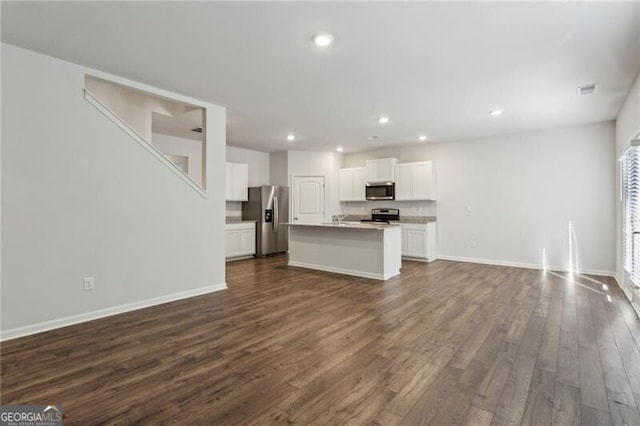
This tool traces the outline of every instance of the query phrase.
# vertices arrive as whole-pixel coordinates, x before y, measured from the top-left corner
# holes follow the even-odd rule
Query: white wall
[[[3,338],[24,334],[79,321],[150,303],[182,297],[224,287],[224,196],[219,184],[225,180],[225,109],[117,78],[117,82],[207,108],[207,186],[210,190],[205,198],[173,173],[169,168],[132,139],[83,98],[84,77],[87,72],[105,78],[113,78],[106,74],[8,45],[2,45],[2,72],[3,149],[2,158],[2,284],[1,329]],[[95,291],[82,291],[85,276],[95,276]]]
[[[620,158],[629,146],[632,139],[640,136],[640,74],[639,74],[618,115],[616,122],[616,159]],[[619,283],[627,293],[627,295],[631,296],[632,285],[626,280],[622,262],[622,205],[620,197],[616,197],[615,207],[616,207],[615,221],[616,225],[615,231],[616,239],[615,249],[616,257],[616,277]],[[635,305],[640,297],[640,293],[634,295],[632,299]],[[617,178],[617,189],[616,194],[619,194],[620,188],[619,189],[620,182]],[[617,172],[619,175],[619,165],[617,165]]]
[[[426,160],[435,160],[439,200],[435,201],[438,229],[438,256],[447,258],[533,266],[542,266],[542,248],[546,249],[549,266],[562,269],[567,265],[568,222],[572,221],[575,231],[575,241],[582,270],[610,274],[614,272],[614,206],[615,190],[614,123],[608,122],[560,129],[503,136],[466,141],[418,146],[347,155],[344,164],[350,167],[362,166],[367,158],[397,157],[403,162]],[[395,203],[403,215],[407,208],[401,203]],[[425,205],[424,212],[434,207]],[[350,203],[342,203],[350,209]]]
[[[2,275],[3,277],[2,268],[2,240],[1,236],[2,212],[2,185],[1,183],[3,174],[2,173],[2,153],[3,149],[2,144],[2,136],[0,133],[0,309],[2,306]],[[2,69],[2,65],[3,49],[4,45],[0,42],[0,73]],[[0,106],[0,129],[3,129],[2,125],[2,121],[1,104]],[[0,332],[3,328],[2,323],[2,317],[0,313]],[[0,80],[0,100],[2,97],[2,85]],[[1,11],[2,7],[0,7],[0,23],[1,21]]]
[[[291,186],[293,176],[318,175],[322,175],[326,177],[325,181],[326,189],[325,195],[326,215],[325,219],[328,220],[332,215],[341,214],[339,198],[339,169],[343,167],[343,155],[339,153],[331,152],[288,151],[288,164],[289,186]]]
[[[423,161],[428,161],[434,157],[436,150],[436,145],[428,143],[422,143],[420,144],[390,148],[383,148],[362,152],[347,154],[344,157],[344,167],[364,167],[366,160],[382,158],[397,158],[400,163]]]
[[[270,153],[270,180],[272,185],[283,186],[289,186],[288,171],[288,154],[285,150],[281,152],[274,152]]]
[[[282,152],[275,152],[270,154],[270,172],[272,184],[292,187],[292,176],[325,176],[326,193],[325,194],[325,211],[326,215],[325,219],[329,220],[332,215],[341,213],[339,198],[339,169],[343,167],[344,157],[341,153],[329,152],[295,151],[284,151]]]
[[[249,164],[249,174],[248,181],[249,187],[266,185],[270,185],[270,153],[234,147],[227,146],[226,159],[229,162]]]
[[[542,248],[546,249],[549,266],[556,268],[567,267],[568,223],[572,222],[576,234],[574,242],[582,270],[611,274],[614,269],[614,201],[615,192],[614,127],[612,122],[561,129],[489,138],[479,140],[439,145],[437,150],[438,184],[438,254],[444,256],[503,261],[525,264],[542,265]],[[475,240],[477,248],[471,247],[471,240]]]
[[[152,136],[152,145],[164,154],[184,156],[188,157],[188,176],[196,183],[202,187],[202,141],[155,133]]]
[[[152,113],[158,113],[172,117],[184,114],[188,106],[183,103],[175,102],[135,90],[119,85],[89,77],[85,81],[85,88],[89,91],[114,113],[123,120],[149,143],[152,136]]]

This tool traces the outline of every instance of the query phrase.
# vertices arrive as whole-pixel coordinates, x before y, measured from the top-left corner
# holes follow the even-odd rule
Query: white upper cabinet
[[[366,182],[395,182],[395,172],[397,160],[396,158],[387,158],[383,159],[366,160]]]
[[[404,164],[398,164],[396,167],[395,196],[396,200],[413,200],[413,163],[406,163]]]
[[[248,164],[232,163],[226,162],[226,201],[248,201]]]
[[[339,193],[340,201],[365,201],[366,168],[362,167],[358,168],[353,168],[341,169],[339,172]]]
[[[351,169],[353,170],[353,200],[358,201],[365,201],[366,199],[365,186],[366,188],[366,169],[367,168],[363,167]]]
[[[436,200],[436,186],[433,162],[428,161],[422,162],[397,164],[395,168],[396,172],[395,200]]]

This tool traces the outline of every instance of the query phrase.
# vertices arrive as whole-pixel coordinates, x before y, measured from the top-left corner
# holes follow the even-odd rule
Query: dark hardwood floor
[[[383,282],[287,267],[285,257],[233,262],[227,265],[227,290],[2,343],[1,347],[1,404],[63,404],[66,424],[180,424],[237,425],[261,424],[484,425],[640,424],[640,322],[612,278],[576,278],[572,281],[561,274],[532,270],[442,261],[432,263],[404,262],[401,277]]]

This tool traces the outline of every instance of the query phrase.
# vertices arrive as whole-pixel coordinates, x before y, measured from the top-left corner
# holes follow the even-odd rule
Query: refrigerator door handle
[[[273,209],[274,213],[273,224],[273,232],[278,232],[279,226],[279,214],[278,197],[274,195],[273,200]]]

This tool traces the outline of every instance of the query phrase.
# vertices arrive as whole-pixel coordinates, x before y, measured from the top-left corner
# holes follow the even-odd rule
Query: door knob
[[[298,218],[296,217],[294,217],[294,220],[298,220]]]

